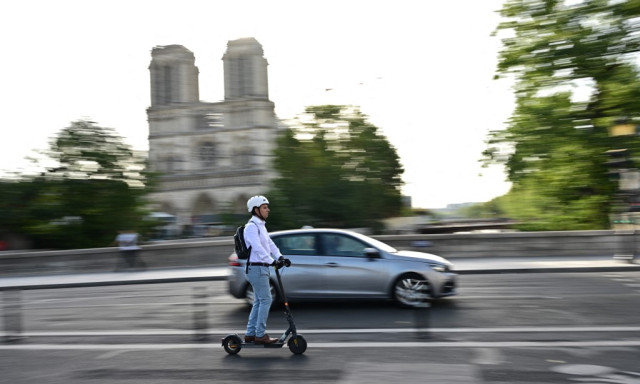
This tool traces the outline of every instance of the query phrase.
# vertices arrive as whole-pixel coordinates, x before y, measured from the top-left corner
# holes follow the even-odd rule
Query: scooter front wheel
[[[297,355],[303,354],[306,351],[307,347],[307,343],[303,336],[301,335],[295,335],[289,339],[287,344],[291,352]]]
[[[228,335],[223,339],[222,344],[222,345],[227,353],[233,355],[239,353],[242,348],[242,341],[239,336],[235,335]]]

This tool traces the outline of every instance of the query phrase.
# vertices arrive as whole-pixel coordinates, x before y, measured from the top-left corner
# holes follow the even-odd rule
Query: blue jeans
[[[261,337],[266,333],[266,324],[269,313],[272,300],[270,289],[270,267],[264,266],[249,266],[247,276],[248,281],[252,285],[254,293],[254,302],[249,317],[247,328],[245,335]]]

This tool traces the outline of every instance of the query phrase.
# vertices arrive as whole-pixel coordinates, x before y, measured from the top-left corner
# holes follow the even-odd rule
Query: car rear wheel
[[[246,290],[245,293],[245,300],[248,305],[251,306],[253,305],[255,295],[254,292],[253,288],[251,284],[247,284]],[[273,283],[270,282],[270,291],[272,299],[272,303],[276,303],[278,301],[278,297],[277,292]]]
[[[235,355],[235,354],[239,353],[242,348],[242,342],[240,338],[236,335],[229,335],[222,341],[222,345],[227,353],[231,355]]]
[[[393,286],[393,297],[396,303],[402,307],[409,308],[416,307],[423,304],[431,298],[431,291],[429,282],[419,275],[414,273],[404,275],[397,279]]]

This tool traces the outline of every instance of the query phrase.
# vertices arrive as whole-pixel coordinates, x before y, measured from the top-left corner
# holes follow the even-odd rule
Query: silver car
[[[283,286],[288,300],[339,299],[390,299],[405,307],[414,307],[428,300],[457,294],[457,274],[453,272],[453,265],[444,258],[432,254],[410,251],[399,251],[388,245],[370,237],[351,231],[335,229],[301,229],[273,232],[270,236],[286,258],[291,259],[292,267],[280,269]],[[228,282],[230,293],[237,298],[243,298],[249,303],[253,303],[253,291],[245,276],[245,260],[239,260],[234,253],[228,258],[231,271]],[[272,296],[278,301],[281,297],[274,272],[271,277]]]

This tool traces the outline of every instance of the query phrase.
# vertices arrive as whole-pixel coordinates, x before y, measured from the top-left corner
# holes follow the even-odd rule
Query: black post
[[[205,287],[194,287],[192,296],[193,300],[192,304],[193,308],[193,315],[194,339],[198,341],[204,341],[208,339],[208,328],[207,301],[206,303],[207,296]]]
[[[614,255],[614,259],[628,262],[632,264],[637,249],[636,238],[637,232],[634,228],[633,230],[618,230],[614,232],[617,238],[617,242],[618,244],[616,252]]]
[[[636,256],[638,252],[638,231],[636,228],[636,224],[634,219],[634,228],[633,232],[634,244],[633,250],[629,263],[634,263],[635,261]]]
[[[8,289],[3,291],[3,316],[5,332],[4,341],[7,342],[15,342],[22,339],[22,314],[21,293],[21,289]]]
[[[416,331],[416,337],[421,339],[425,339],[430,337],[431,309],[431,304],[429,295],[425,293],[425,295],[420,302],[414,308],[414,320]],[[423,282],[423,284],[427,284],[427,282]]]

